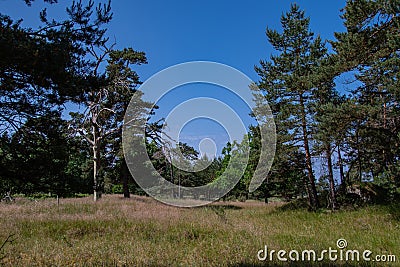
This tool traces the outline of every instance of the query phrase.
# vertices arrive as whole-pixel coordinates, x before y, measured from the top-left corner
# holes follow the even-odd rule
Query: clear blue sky
[[[149,64],[135,68],[143,81],[164,68],[180,63],[197,60],[212,61],[223,63],[238,69],[255,81],[259,79],[254,70],[260,59],[267,59],[273,51],[266,38],[265,33],[266,26],[280,30],[280,18],[283,12],[288,11],[292,1],[274,1],[254,0],[244,1],[210,0],[195,1],[191,0],[157,0],[141,1],[133,0],[129,1],[113,0],[112,5],[114,18],[109,27],[108,34],[117,41],[118,48],[129,47],[146,52]],[[345,0],[319,1],[306,0],[308,1],[296,1],[311,19],[311,28],[316,34],[320,34],[323,39],[333,39],[334,31],[344,31],[343,23],[339,16],[340,10],[345,4]],[[29,26],[36,27],[38,23],[38,14],[43,6],[48,6],[48,15],[58,18],[63,16],[67,4],[63,3],[51,6],[40,0],[36,0],[31,7],[27,7],[22,0],[0,0],[0,12],[9,15],[15,19],[24,18],[23,26]],[[167,114],[175,104],[194,96],[209,96],[228,101],[236,102],[223,90],[219,91],[211,86],[205,86],[201,88],[197,85],[185,91],[181,91],[172,98],[163,100],[165,104],[161,107],[160,114]],[[185,127],[186,138],[190,144],[190,135],[201,137],[208,135],[212,138],[217,132],[226,138],[226,132],[222,131],[220,127],[211,127],[212,123],[204,121],[192,122]],[[239,108],[245,122],[253,122],[248,116],[248,110]],[[216,140],[218,153],[227,139]],[[192,141],[191,145],[197,146],[200,140]]]
[[[115,16],[110,28],[110,33],[114,34],[120,46],[132,46],[137,49],[145,51],[149,60],[149,65],[143,67],[139,70],[145,80],[151,75],[169,66],[179,63],[196,60],[204,60],[220,62],[236,68],[248,75],[252,79],[256,81],[257,77],[253,67],[262,59],[266,59],[272,52],[265,36],[265,30],[267,26],[276,29],[280,29],[280,18],[282,13],[288,10],[292,1],[272,1],[254,0],[244,1],[210,0],[195,1],[191,0],[177,0],[161,1],[113,1],[113,8]],[[334,31],[343,31],[344,27],[340,18],[340,9],[344,7],[345,1],[328,1],[320,2],[310,0],[297,2],[311,19],[311,27],[314,32],[320,34],[323,38],[332,39]]]

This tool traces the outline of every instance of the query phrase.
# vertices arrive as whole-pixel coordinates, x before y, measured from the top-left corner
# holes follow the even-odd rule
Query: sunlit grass
[[[336,239],[343,238],[347,240],[349,249],[369,250],[382,254],[394,254],[400,257],[400,222],[398,218],[398,210],[377,206],[363,208],[355,211],[327,212],[312,213],[301,210],[281,211],[278,204],[222,202],[210,206],[190,209],[176,208],[159,203],[149,198],[137,197],[127,200],[114,196],[106,196],[100,201],[94,204],[90,198],[74,199],[62,199],[58,207],[55,200],[48,199],[36,202],[20,199],[11,204],[0,203],[0,239],[4,241],[9,234],[15,234],[13,242],[6,244],[0,253],[1,263],[6,266],[171,266],[255,266],[268,264],[257,259],[257,252],[266,245],[271,249],[299,250],[312,249],[319,251],[331,247],[336,249]],[[359,265],[355,262],[337,262],[330,265],[381,266],[375,263]],[[309,262],[297,266],[310,266]],[[327,262],[320,265],[327,266]],[[269,265],[275,266],[277,262]]]

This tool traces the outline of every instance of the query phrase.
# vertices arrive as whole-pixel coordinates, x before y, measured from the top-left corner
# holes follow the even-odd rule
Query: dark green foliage
[[[40,15],[42,26],[35,30],[30,28],[21,28],[22,20],[14,21],[4,14],[0,14],[0,25],[1,29],[0,42],[0,122],[1,130],[11,132],[15,130],[28,118],[45,114],[55,106],[63,103],[67,100],[79,97],[85,89],[96,82],[87,74],[87,69],[93,63],[86,59],[89,47],[102,45],[106,42],[105,31],[102,26],[110,21],[112,15],[110,11],[110,4],[95,8],[91,0],[86,7],[81,1],[72,4],[67,10],[68,19],[61,21],[50,20],[46,14],[46,10],[42,11]],[[26,1],[28,5],[33,1]],[[46,1],[53,3],[57,1]]]
[[[86,192],[90,186],[90,180],[87,179],[88,170],[86,169],[88,158],[88,150],[78,140],[69,138],[66,130],[67,126],[66,122],[61,119],[59,113],[53,112],[44,117],[39,117],[34,119],[30,119],[15,133],[8,139],[5,135],[2,140],[2,151],[3,157],[0,176],[3,182],[0,192],[9,191],[30,194],[37,192],[51,193],[62,196],[66,196],[76,192]]]
[[[194,187],[208,184],[216,178],[218,170],[220,170],[220,161],[217,159],[210,159],[205,156],[199,158],[199,152],[187,144],[179,142],[176,147],[168,148],[158,144],[154,141],[152,141],[147,144],[147,150],[153,165],[160,175],[172,183],[186,187]],[[187,171],[180,169],[170,162],[176,162],[180,166],[184,167]],[[196,172],[192,172],[196,168],[200,168],[204,170]],[[181,154],[178,153],[178,145],[181,152]],[[208,166],[207,168],[203,169],[204,166]]]
[[[355,72],[356,79],[361,83],[352,92],[351,100],[344,104],[347,108],[345,112],[340,105],[332,114],[347,113],[347,115],[333,115],[337,117],[341,116],[341,122],[347,126],[340,128],[339,134],[347,151],[347,162],[349,166],[348,176],[350,180],[352,175],[360,182],[369,177],[377,184],[383,185],[392,192],[396,192],[400,184],[398,168],[399,163],[400,125],[399,87],[400,41],[400,1],[393,0],[389,1],[377,1],[360,0],[356,1],[348,1],[343,14],[344,21],[347,31],[343,33],[335,33],[337,41],[331,43],[336,53],[333,57],[337,60],[337,71],[342,72],[351,70]]]

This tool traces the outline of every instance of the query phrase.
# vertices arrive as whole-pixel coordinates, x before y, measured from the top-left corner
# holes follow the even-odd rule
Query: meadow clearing
[[[4,245],[0,252],[0,265],[5,266],[311,266],[400,266],[400,221],[399,210],[392,207],[372,206],[332,213],[327,211],[311,212],[300,209],[284,209],[281,203],[243,202],[218,202],[208,206],[196,208],[178,208],[162,204],[150,198],[137,196],[127,199],[114,195],[106,195],[96,203],[90,198],[61,199],[59,206],[54,199],[39,200],[17,199],[15,203],[0,203],[0,244]],[[257,258],[257,253],[267,245],[269,249],[290,251],[295,249],[301,251],[306,249],[318,251],[331,247],[336,249],[336,241],[341,238],[347,241],[347,249],[370,250],[375,254],[390,255],[397,255],[397,263],[360,262],[352,261],[293,262],[287,263],[281,262],[276,259],[261,261]],[[10,235],[9,242],[4,242]]]

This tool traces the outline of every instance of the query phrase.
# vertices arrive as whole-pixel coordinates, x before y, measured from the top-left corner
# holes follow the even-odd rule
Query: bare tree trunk
[[[93,185],[94,193],[94,201],[96,201],[101,198],[102,193],[101,190],[100,169],[101,165],[100,160],[100,149],[98,141],[98,130],[94,125],[92,128],[92,132],[94,144],[92,149],[93,151],[93,163],[94,187]]]
[[[303,137],[303,143],[305,152],[306,160],[306,168],[307,168],[309,184],[310,188],[309,192],[310,206],[312,210],[316,210],[320,207],[316,188],[312,165],[310,150],[309,145],[309,141],[307,131],[307,124],[305,108],[304,103],[303,95],[300,95],[301,120],[302,125]]]
[[[93,169],[94,175],[94,201],[96,201],[101,198],[101,191],[100,186],[101,183],[99,175],[100,165],[100,153],[99,153],[97,145],[96,144],[93,148],[94,157],[93,161],[94,165]]]
[[[338,206],[336,198],[335,185],[334,179],[332,162],[331,155],[331,146],[329,143],[327,144],[326,153],[328,168],[328,175],[330,192],[331,206],[332,210],[334,210],[338,209]]]

